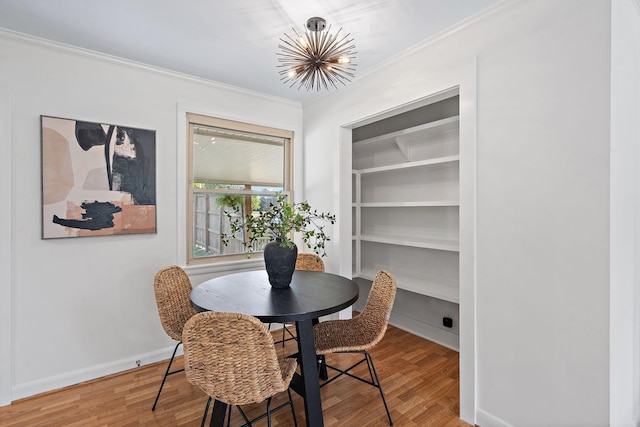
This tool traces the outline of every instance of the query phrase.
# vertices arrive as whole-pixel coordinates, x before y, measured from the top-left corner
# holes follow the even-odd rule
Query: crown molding
[[[352,83],[365,78],[370,75],[376,73],[390,64],[406,57],[411,57],[421,50],[453,35],[467,31],[471,31],[488,19],[509,13],[516,9],[526,6],[532,0],[503,0],[463,20],[452,26],[447,28],[388,58],[384,61],[370,68],[364,72],[356,76]],[[313,99],[303,103],[304,106],[311,105],[331,95],[331,93],[325,93],[324,95]],[[633,1],[640,2],[640,0],[631,0]]]
[[[386,66],[390,63],[395,62],[400,58],[412,56],[417,52],[442,40],[457,34],[473,30],[488,19],[507,14],[518,8],[523,7],[530,3],[530,0],[503,0],[475,14],[440,32],[435,34],[389,58],[379,65],[368,70],[361,77],[373,73]]]
[[[281,103],[292,106],[301,107],[301,102],[266,94],[264,93],[207,79],[154,66],[91,50],[57,42],[42,38],[10,30],[0,28],[0,38],[26,44],[64,54],[73,55],[81,57],[109,63],[141,71],[149,72],[157,75],[161,75],[211,87],[222,90],[230,91]]]

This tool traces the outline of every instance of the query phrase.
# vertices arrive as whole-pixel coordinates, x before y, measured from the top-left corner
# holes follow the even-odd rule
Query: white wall
[[[640,74],[640,2],[633,0],[619,0],[612,2],[611,132],[612,147],[611,155],[611,283],[610,310],[611,314],[610,409],[611,414],[610,425],[614,427],[640,426],[640,229],[638,225],[640,206],[640,176],[637,166],[640,162],[640,83],[637,78]]]
[[[638,137],[638,129],[622,124],[626,113],[609,111],[610,94],[616,107],[638,109],[638,100],[626,96],[623,87],[609,84],[611,75],[638,85],[636,76],[622,71],[620,65],[638,68],[638,61],[615,49],[610,70],[610,3],[605,0],[515,0],[498,5],[482,19],[428,41],[330,95],[304,107],[305,153],[298,149],[298,186],[304,170],[304,196],[319,209],[338,212],[340,232],[328,247],[328,269],[350,275],[350,194],[350,150],[342,144],[349,133],[342,127],[460,84],[463,180],[461,302],[461,412],[464,419],[487,426],[638,425],[639,329],[637,260],[609,260],[634,243],[613,223],[616,218],[639,230],[625,209],[640,196],[619,180],[638,173],[624,156],[609,155],[612,147],[637,158],[636,148],[619,141]],[[0,32],[0,137],[11,142],[0,158],[1,197],[0,300],[0,403],[96,376],[167,357],[172,344],[164,335],[156,315],[151,282],[156,269],[182,260],[183,235],[181,133],[177,113],[184,105],[301,133],[302,110],[295,104],[50,46],[44,46]],[[157,130],[158,235],[40,241],[40,114],[130,125]],[[613,20],[623,20],[637,0],[614,0]],[[636,19],[613,38],[637,33]],[[212,272],[191,268],[198,282]],[[632,277],[634,286],[622,285]],[[614,321],[632,324],[621,328]]]
[[[12,255],[11,251],[13,238],[12,227],[13,208],[12,175],[13,168],[12,145],[6,142],[2,147],[2,156],[0,156],[0,211],[0,268],[0,344],[0,395],[0,406],[11,401],[11,385],[12,371],[11,367],[12,343]],[[11,117],[10,102],[0,102],[0,141],[11,141]],[[0,100],[10,100],[12,96],[9,80],[5,75],[6,70],[0,67]]]
[[[340,146],[339,128],[455,85],[461,85],[461,143],[465,148],[460,167],[475,179],[463,178],[463,190],[472,194],[461,201],[461,217],[476,208],[475,224],[463,224],[465,244],[461,249],[461,319],[461,417],[482,426],[607,425],[609,421],[609,111],[610,3],[602,0],[541,0],[504,2],[478,22],[472,22],[460,31],[441,35],[392,60],[337,92],[304,107],[305,148],[315,164],[330,164],[342,171],[340,178],[307,169],[307,183],[323,181],[323,187],[348,189],[348,151]],[[324,189],[307,187],[307,197],[323,209],[333,209],[348,218],[349,194],[331,199]],[[340,271],[350,271],[350,259],[342,259]],[[345,231],[337,245],[349,241]]]
[[[3,139],[2,172],[2,200],[11,202],[0,207],[0,231],[3,235],[0,265],[2,284],[0,374],[1,403],[132,367],[139,358],[143,364],[169,357],[173,342],[164,334],[158,318],[152,286],[154,273],[164,266],[181,262],[186,257],[178,248],[183,248],[185,207],[184,190],[186,178],[177,171],[185,171],[176,159],[184,158],[186,137],[178,125],[179,106],[188,106],[203,111],[219,112],[222,117],[292,130],[296,133],[294,148],[301,143],[302,107],[297,103],[210,83],[79,51],[4,32],[0,35],[0,68],[2,75],[0,86],[0,135]],[[47,240],[41,240],[40,114],[123,125],[156,130],[157,234]],[[6,297],[14,301],[8,311]]]
[[[609,7],[606,1],[564,2],[537,2],[503,22],[517,35],[494,45],[481,54],[478,63],[478,218],[477,345],[478,408],[514,426],[539,425],[561,425],[600,426],[608,424],[609,308],[609,36],[610,30]],[[529,19],[536,15],[538,23]]]

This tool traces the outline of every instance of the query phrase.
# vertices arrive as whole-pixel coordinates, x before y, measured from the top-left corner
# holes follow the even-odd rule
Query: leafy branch
[[[268,236],[275,240],[281,241],[279,246],[293,248],[295,243],[292,241],[293,233],[298,232],[302,233],[302,238],[305,245],[315,253],[322,257],[326,256],[325,242],[330,241],[330,237],[325,232],[326,223],[335,224],[336,218],[332,213],[319,212],[311,207],[307,201],[296,203],[288,203],[286,195],[278,194],[275,201],[270,202],[265,211],[261,212],[254,217],[250,212],[244,218],[236,216],[242,208],[238,205],[234,206],[232,210],[228,210],[223,213],[229,220],[231,234],[222,233],[221,240],[224,245],[228,245],[230,237],[244,230],[249,236],[244,242],[244,246],[250,253],[252,249],[252,244],[256,239]]]

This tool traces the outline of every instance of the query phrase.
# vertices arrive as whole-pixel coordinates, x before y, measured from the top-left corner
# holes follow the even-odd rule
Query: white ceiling
[[[0,0],[0,28],[11,30],[139,62],[273,95],[304,102],[323,94],[324,90],[310,92],[283,84],[278,73],[276,51],[283,33],[292,34],[292,27],[302,31],[307,19],[313,16],[324,17],[334,33],[340,26],[356,40],[356,76],[436,33],[440,32],[500,1],[496,0],[190,0],[176,1],[154,0]]]

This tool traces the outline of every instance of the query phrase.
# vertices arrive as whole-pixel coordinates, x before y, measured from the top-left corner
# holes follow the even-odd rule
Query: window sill
[[[219,262],[204,264],[198,264],[186,266],[184,269],[189,276],[196,275],[218,274],[223,273],[229,273],[248,270],[264,269],[264,261],[262,257],[257,258]]]

